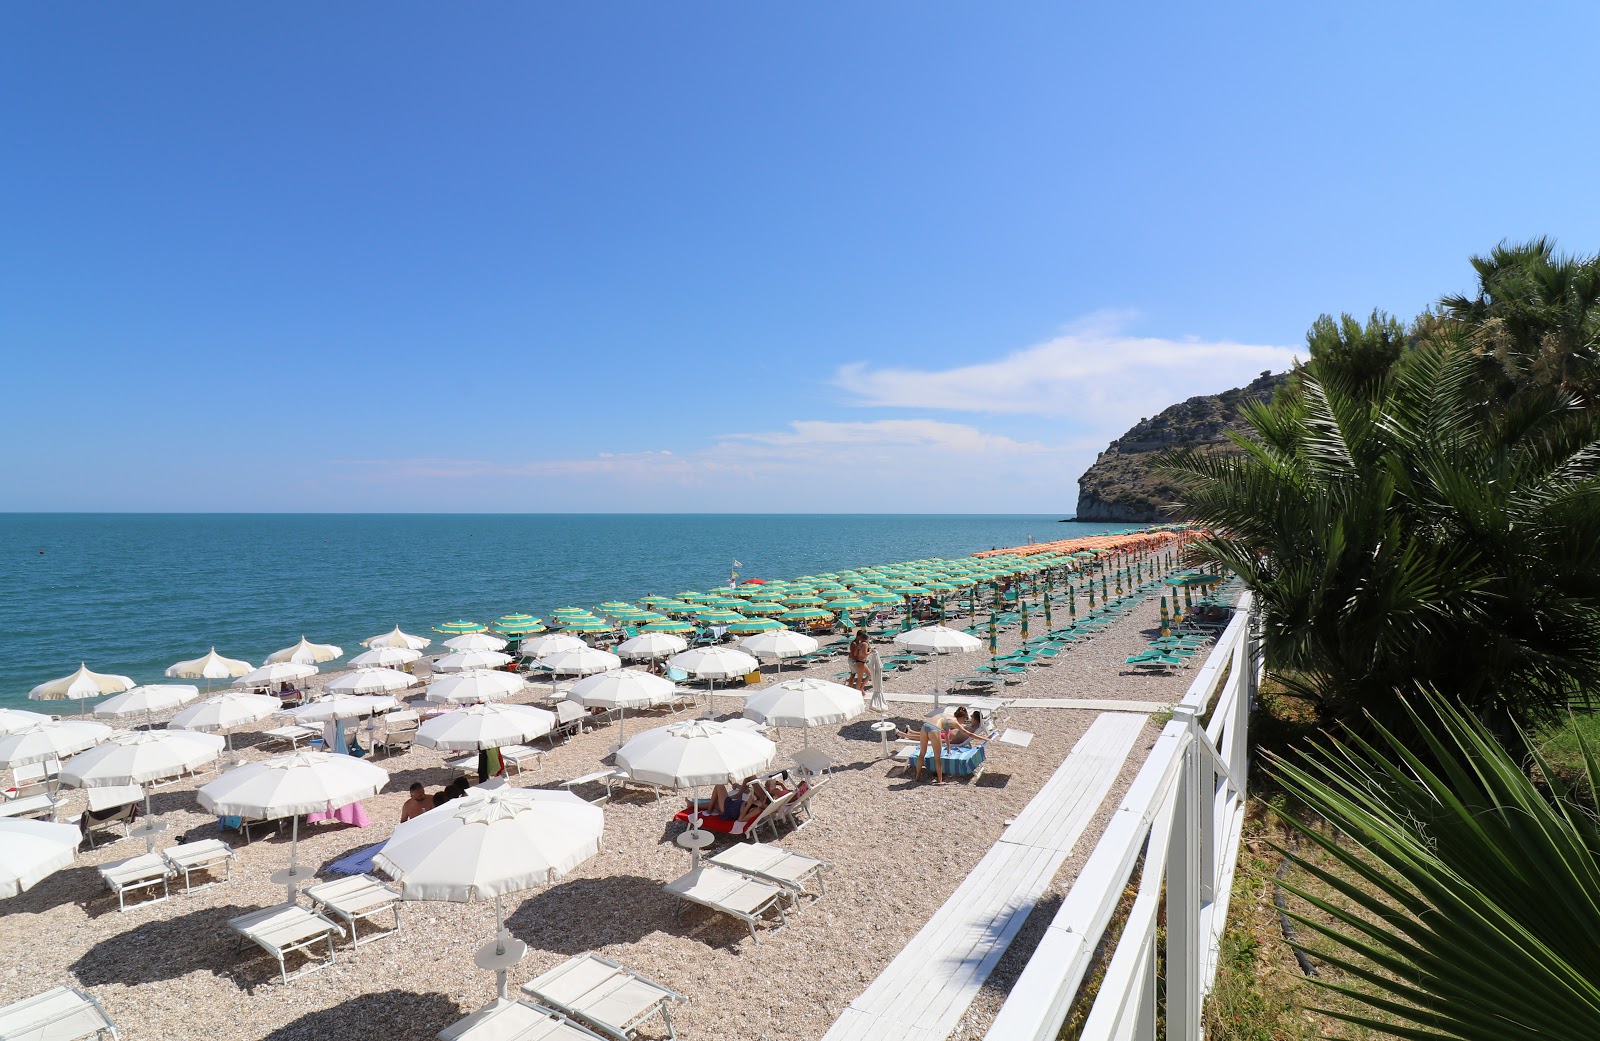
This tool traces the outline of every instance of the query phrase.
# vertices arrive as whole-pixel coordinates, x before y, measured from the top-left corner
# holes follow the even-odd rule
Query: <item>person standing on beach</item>
[[[868,679],[868,662],[870,651],[866,629],[860,628],[856,633],[849,647],[848,655],[850,663],[850,684],[865,696]]]

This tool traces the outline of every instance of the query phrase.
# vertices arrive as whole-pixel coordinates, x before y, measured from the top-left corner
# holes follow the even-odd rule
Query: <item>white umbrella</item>
[[[473,650],[454,652],[435,661],[433,665],[434,671],[445,673],[465,671],[471,669],[495,669],[512,662],[512,657],[499,651]]]
[[[232,754],[231,732],[233,728],[266,718],[282,708],[281,702],[274,696],[236,691],[231,691],[213,696],[179,711],[168,721],[168,728],[206,732],[223,731],[227,733],[227,749]]]
[[[142,685],[108,699],[94,707],[94,716],[102,718],[124,718],[137,715],[145,715],[147,724],[153,712],[165,711],[183,706],[199,697],[198,688],[192,685],[167,684],[163,685]]]
[[[670,724],[637,735],[619,748],[615,756],[616,767],[637,782],[673,788],[733,783],[768,768],[776,753],[776,744],[761,735],[708,720],[693,720]],[[692,827],[699,828],[698,802],[696,811],[691,818]],[[694,860],[698,864],[698,850],[694,850]]]
[[[777,629],[747,637],[740,641],[740,646],[749,653],[761,658],[772,658],[778,660],[781,672],[783,658],[797,657],[814,652],[819,646],[819,642],[813,637],[787,629]]]
[[[83,838],[78,828],[73,825],[43,821],[0,818],[0,898],[18,895],[55,871],[71,863]]]
[[[652,660],[664,658],[687,649],[688,643],[684,638],[675,634],[660,632],[646,632],[626,640],[617,647],[616,652],[620,657],[631,660]]]
[[[430,639],[403,633],[397,625],[391,632],[372,637],[362,641],[361,645],[368,648],[389,647],[395,647],[418,650],[426,649],[431,643]]]
[[[68,785],[80,787],[102,787],[116,785],[141,785],[145,790],[145,822],[135,831],[146,839],[147,851],[153,851],[156,838],[165,826],[153,819],[150,802],[150,786],[153,781],[182,775],[218,758],[224,746],[223,739],[214,735],[184,730],[125,731],[114,734],[104,743],[73,756],[60,771],[61,780]]]
[[[523,658],[536,658],[562,651],[586,650],[588,646],[580,637],[561,633],[552,633],[525,640],[520,647]]]
[[[525,689],[526,681],[522,676],[504,671],[483,669],[459,672],[440,677],[429,684],[426,690],[426,700],[437,703],[466,703],[495,701],[515,694]]]
[[[400,704],[394,696],[386,694],[342,695],[289,710],[289,714],[299,723],[318,723],[361,718],[397,709]]]
[[[483,750],[527,742],[547,734],[556,726],[557,718],[554,712],[531,706],[484,703],[445,713],[423,722],[417,730],[416,742],[425,746],[445,750]]]
[[[619,711],[619,740],[624,736],[625,712],[628,708],[640,709],[670,703],[679,688],[670,680],[633,669],[619,669],[587,677],[574,683],[568,693],[568,699],[577,701],[585,707]]]
[[[8,734],[33,726],[53,721],[51,715],[22,710],[0,708],[0,735]]]
[[[84,699],[123,692],[132,688],[137,684],[129,677],[115,674],[100,674],[87,669],[86,664],[80,663],[80,669],[73,674],[40,684],[30,690],[28,697],[33,700],[53,700],[76,699],[80,701],[80,713]]]
[[[581,649],[559,650],[545,655],[537,659],[536,664],[550,671],[552,675],[570,675],[585,676],[621,668],[621,659],[615,654],[585,646]]]
[[[312,751],[299,751],[238,766],[200,788],[197,794],[201,807],[218,815],[271,819],[289,816],[293,818],[290,868],[271,877],[289,887],[289,902],[294,902],[300,874],[297,861],[299,815],[316,811],[328,811],[375,795],[390,779],[386,770],[356,757]]]
[[[443,645],[450,648],[454,651],[502,651],[507,645],[507,639],[488,633],[469,633],[459,635],[443,641]]]
[[[744,716],[773,726],[802,728],[809,746],[809,728],[813,725],[827,725],[845,722],[860,714],[864,707],[864,700],[858,692],[841,684],[810,678],[798,678],[776,684],[750,696],[745,703]]]
[[[254,668],[248,661],[227,658],[218,654],[213,646],[205,655],[195,659],[177,662],[165,670],[165,675],[170,678],[203,679],[210,680],[242,677]]]
[[[359,669],[339,676],[325,685],[325,691],[337,695],[353,695],[381,693],[405,689],[416,683],[417,679],[409,674],[395,670],[380,668]]]
[[[403,899],[467,901],[492,897],[496,900],[496,937],[477,951],[476,965],[496,971],[499,997],[507,997],[506,972],[526,955],[527,945],[510,937],[504,926],[503,896],[552,882],[598,853],[604,825],[604,812],[569,792],[504,787],[492,790],[473,789],[463,798],[454,800],[400,824],[374,859],[375,866],[400,882]]]
[[[358,654],[351,658],[349,664],[358,668],[378,667],[390,668],[409,664],[422,657],[422,651],[413,649],[396,647],[377,647]]]
[[[980,640],[963,632],[940,625],[934,625],[909,630],[894,636],[894,642],[914,652],[939,656],[957,653],[970,653],[978,650],[983,645]],[[934,689],[935,705],[939,705],[942,692],[940,681],[940,668],[936,661]]]
[[[103,723],[81,720],[52,720],[45,723],[21,729],[0,737],[0,768],[9,768],[62,759],[91,747],[109,738],[114,732],[111,727]]]
[[[710,680],[712,685],[708,695],[708,714],[714,716],[714,684],[717,679],[730,679],[747,674],[760,668],[757,660],[744,652],[726,647],[712,646],[691,649],[668,658],[666,664],[670,667],[678,668],[697,678]]]
[[[240,677],[238,686],[269,686],[273,684],[298,681],[317,674],[319,670],[313,664],[293,662],[270,662],[256,669],[252,670]]]
[[[264,660],[268,663],[314,664],[332,660],[343,655],[343,649],[335,645],[311,643],[303,634],[296,645],[273,652]]]

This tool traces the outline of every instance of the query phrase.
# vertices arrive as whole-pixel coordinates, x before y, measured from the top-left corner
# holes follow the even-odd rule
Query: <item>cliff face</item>
[[[1227,431],[1244,429],[1245,423],[1239,409],[1248,401],[1268,401],[1289,375],[1264,373],[1248,385],[1215,395],[1196,396],[1166,409],[1153,418],[1144,419],[1109,446],[1079,480],[1080,489],[1076,517],[1080,521],[1123,522],[1157,522],[1170,519],[1163,510],[1179,496],[1178,488],[1152,470],[1158,454],[1166,449],[1226,444]]]

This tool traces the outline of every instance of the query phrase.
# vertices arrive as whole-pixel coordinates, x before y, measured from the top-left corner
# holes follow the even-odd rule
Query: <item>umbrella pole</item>
[[[295,814],[292,818],[291,831],[291,857],[289,869],[281,876],[288,891],[288,903],[297,903],[298,895],[298,825],[299,815]]]

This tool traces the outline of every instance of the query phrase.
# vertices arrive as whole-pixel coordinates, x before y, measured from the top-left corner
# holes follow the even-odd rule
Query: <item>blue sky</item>
[[[1108,439],[1168,404],[1284,366],[1318,313],[1384,308],[1407,316],[1471,282],[1466,258],[1502,239],[1552,234],[1570,251],[1600,249],[1592,173],[1600,147],[1583,122],[1599,16],[1589,5],[765,4],[61,4],[0,6],[0,342],[5,372],[3,510],[1070,512],[1078,475]]]

